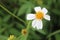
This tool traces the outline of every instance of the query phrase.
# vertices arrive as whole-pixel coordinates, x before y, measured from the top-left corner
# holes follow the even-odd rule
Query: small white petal
[[[32,23],[32,27],[35,28],[36,26],[36,20],[33,20]]]
[[[26,18],[28,19],[26,20],[30,20],[35,19],[35,14],[27,14]]]
[[[45,8],[42,9],[42,10],[44,13],[45,14],[49,11]]]
[[[41,7],[36,7],[33,9],[37,12],[41,11]]]
[[[43,25],[42,20],[37,20],[36,25],[37,29],[42,29],[43,27]]]
[[[44,17],[45,19],[50,21],[50,16],[48,15],[44,15]]]
[[[42,29],[43,25],[41,20],[35,20],[32,22],[32,26],[33,28]]]

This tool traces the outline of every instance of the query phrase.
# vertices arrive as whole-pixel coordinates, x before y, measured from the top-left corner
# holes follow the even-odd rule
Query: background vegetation
[[[60,40],[60,0],[0,0],[0,40],[8,40],[9,36],[11,35],[15,35],[16,38],[13,40]],[[31,13],[35,13],[34,8],[35,7],[37,6],[41,6],[43,8],[44,7],[48,9],[48,13],[51,17],[51,21],[50,22],[46,20],[43,20],[44,26],[42,30],[38,30],[31,27],[31,25],[31,23],[28,23],[32,21],[27,21],[26,18],[26,14]],[[28,35],[24,36],[23,37],[21,33],[22,29],[29,27],[28,26],[30,27],[28,30],[29,30],[28,33],[29,31]],[[30,25],[28,25],[28,24],[29,24]]]

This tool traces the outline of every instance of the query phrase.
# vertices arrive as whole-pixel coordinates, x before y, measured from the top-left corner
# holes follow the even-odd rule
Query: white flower
[[[27,14],[27,20],[34,20],[32,22],[32,26],[33,28],[42,29],[43,27],[42,19],[45,18],[45,19],[50,21],[50,17],[51,16],[47,15],[48,10],[45,8],[41,9],[41,7],[35,7],[34,9],[36,13],[37,14]]]

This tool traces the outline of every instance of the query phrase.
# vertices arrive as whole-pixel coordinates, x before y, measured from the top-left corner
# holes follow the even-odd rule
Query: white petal
[[[43,27],[43,25],[42,20],[37,20],[36,25],[37,29],[42,29]]]
[[[30,20],[35,19],[35,14],[27,14],[26,18],[28,19],[26,20]]]
[[[50,16],[48,15],[44,15],[44,17],[45,19],[50,21]]]
[[[34,20],[32,23],[33,28],[42,29],[43,25],[41,20]]]
[[[36,20],[33,20],[32,23],[32,27],[35,28],[36,26]]]
[[[33,9],[37,12],[41,11],[41,7],[36,7]]]
[[[49,11],[45,8],[42,9],[42,10],[44,13],[45,14]]]

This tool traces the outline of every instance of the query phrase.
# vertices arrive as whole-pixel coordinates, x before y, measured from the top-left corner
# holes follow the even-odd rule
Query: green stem
[[[50,29],[49,33],[53,32],[52,31],[52,26],[51,27],[50,25]],[[48,40],[51,40],[51,37],[49,37]],[[52,24],[51,23],[50,21],[51,26]]]
[[[25,25],[25,22],[21,19],[15,15],[7,9],[0,4],[0,7],[3,9],[11,15],[18,19],[20,21],[24,23]]]
[[[27,29],[28,32],[26,36],[25,40],[27,40],[27,38],[29,34],[30,30],[29,32],[30,28],[30,25],[31,21],[29,21],[26,29]]]
[[[51,40],[51,38],[48,38],[48,40]]]
[[[27,26],[27,30],[31,29],[30,28],[30,25],[31,21],[29,21]]]
[[[47,38],[49,38],[54,35],[58,33],[60,33],[60,30],[58,30],[48,35]]]
[[[30,28],[30,25],[31,21],[29,21],[27,25],[26,31],[27,29],[27,34],[25,35],[20,35],[17,39],[23,40],[27,40],[28,36],[30,31],[29,32]]]

